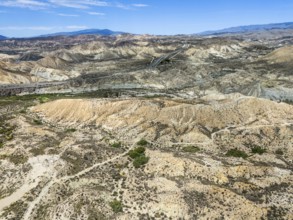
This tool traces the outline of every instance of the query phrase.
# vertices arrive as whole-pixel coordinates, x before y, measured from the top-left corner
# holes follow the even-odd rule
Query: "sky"
[[[120,31],[137,34],[157,34],[162,35],[185,34],[192,34],[210,30],[215,30],[242,25],[263,24],[285,22],[293,21],[293,0],[0,0],[0,35],[11,37],[29,37],[58,32],[67,32],[93,28],[98,29],[110,29],[116,31]]]

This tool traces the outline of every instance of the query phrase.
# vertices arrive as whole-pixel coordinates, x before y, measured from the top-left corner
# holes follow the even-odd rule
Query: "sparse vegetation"
[[[134,149],[129,151],[128,155],[133,159],[134,159],[143,155],[144,155],[145,151],[145,148],[143,147],[138,147]]]
[[[0,97],[0,158],[1,176],[0,199],[7,202],[0,215],[0,219],[22,219],[24,214],[33,219],[63,218],[96,220],[121,218],[128,219],[213,219],[250,218],[267,219],[287,219],[291,217],[291,155],[290,146],[292,126],[291,119],[292,106],[280,102],[293,104],[292,100],[283,100],[292,96],[292,85],[291,81],[293,62],[279,63],[269,59],[276,49],[290,46],[293,42],[293,36],[284,31],[279,35],[277,30],[272,33],[262,35],[258,33],[239,35],[204,37],[178,35],[174,37],[138,36],[127,35],[120,37],[87,35],[80,37],[51,37],[43,42],[42,38],[34,39],[0,41],[2,46],[1,69],[9,85],[1,85],[1,93],[10,97]],[[48,79],[44,82],[41,74],[34,74],[39,68]],[[242,94],[258,96],[243,98]],[[34,53],[40,58],[31,58]],[[272,98],[273,102],[261,98]],[[30,93],[39,93],[35,95],[23,95]]]
[[[249,156],[245,153],[246,152],[240,150],[236,148],[228,150],[228,153],[227,151],[226,156],[231,157],[237,157],[245,159]]]
[[[28,157],[24,155],[18,154],[12,154],[10,155],[0,155],[0,160],[8,160],[16,165],[23,164],[27,162],[28,161]]]
[[[256,146],[252,148],[251,151],[253,154],[260,154],[261,155],[266,152],[266,149],[262,148],[258,146]]]
[[[195,153],[200,151],[200,148],[196,146],[187,146],[185,147],[184,147],[181,149],[185,152],[191,153]]]
[[[141,146],[145,146],[149,143],[144,139],[141,139],[141,140],[137,142],[137,145]]]
[[[0,125],[0,148],[2,148],[3,147],[5,142],[8,141],[12,140],[14,137],[13,132],[15,128],[15,126],[11,126],[11,125],[5,123],[5,124]]]
[[[49,101],[50,99],[48,97],[44,96],[39,96],[41,97],[38,97],[39,102],[41,103],[45,103]]]
[[[43,124],[42,121],[38,119],[35,119],[33,120],[34,124],[38,125],[42,125]]]
[[[122,146],[121,142],[116,142],[110,145],[114,148],[121,148]]]
[[[274,152],[278,155],[284,155],[284,153],[282,149],[278,149]]]
[[[8,156],[8,157],[10,161],[11,162],[17,165],[26,163],[28,161],[28,157],[24,155],[16,154],[14,155],[12,155]]]
[[[149,159],[149,157],[144,156],[146,155],[142,155],[134,159],[133,164],[135,168],[139,168],[144,165],[148,163]]]
[[[77,131],[77,130],[73,128],[69,128],[68,130],[67,128],[65,132],[68,133],[72,133]]]
[[[46,148],[42,146],[40,147],[35,147],[30,150],[30,151],[34,156],[43,155],[45,154],[45,150]]]
[[[116,213],[123,212],[123,207],[122,202],[115,199],[116,200],[111,201],[109,204],[113,211],[114,212]]]
[[[135,168],[139,168],[144,165],[149,161],[149,157],[146,157],[145,154],[145,148],[143,147],[138,147],[134,149],[129,152],[128,154],[133,160],[133,164]]]
[[[16,217],[12,219],[22,219],[23,216],[27,208],[27,204],[24,202],[20,200],[18,201],[11,204],[11,205],[4,209],[4,212],[2,216],[6,216],[11,215],[11,214],[15,216]]]

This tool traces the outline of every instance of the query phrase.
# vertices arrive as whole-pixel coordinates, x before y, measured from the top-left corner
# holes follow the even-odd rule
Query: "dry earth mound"
[[[283,47],[274,51],[266,56],[265,59],[272,63],[289,63],[293,61],[293,46],[289,46],[287,47]]]
[[[171,146],[175,143],[181,142],[186,143],[215,144],[224,148],[255,145],[261,145],[272,148],[283,146],[287,148],[291,151],[287,143],[292,143],[292,137],[293,107],[283,103],[277,103],[262,99],[241,97],[235,100],[229,100],[229,99],[211,104],[207,103],[203,104],[189,104],[167,100],[137,100],[139,99],[118,101],[104,100],[77,100],[73,99],[59,100],[34,107],[32,110],[45,116],[49,122],[71,125],[88,125],[93,124],[130,140],[140,136],[146,136],[151,140],[159,142],[165,145]]]

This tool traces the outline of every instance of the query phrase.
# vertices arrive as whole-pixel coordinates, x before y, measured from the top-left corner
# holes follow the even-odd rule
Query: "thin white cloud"
[[[104,16],[105,14],[106,13],[94,12],[88,12],[89,15]]]
[[[16,7],[34,9],[46,9],[50,8],[63,7],[81,9],[89,9],[97,7],[115,7],[128,10],[133,8],[136,7],[147,7],[150,5],[138,3],[136,4],[125,4],[120,2],[116,2],[108,0],[0,0],[0,6],[11,7]]]
[[[50,5],[45,2],[43,2],[36,0],[1,0],[0,3],[1,6],[12,7],[28,8],[31,9],[40,9],[45,8],[49,6]]]
[[[65,17],[79,17],[79,15],[75,14],[66,14],[60,13],[57,15]]]
[[[148,7],[150,5],[144,4],[132,4],[132,6],[137,7]]]
[[[114,7],[115,7],[127,10],[131,10],[135,8],[140,8],[149,7],[149,5],[145,4],[138,3],[134,4],[125,4],[120,2],[116,2],[114,5]]]
[[[119,2],[115,4],[115,7],[127,10],[131,9],[132,8],[128,5],[127,5]]]
[[[82,9],[88,9],[91,7],[104,7],[109,6],[109,3],[105,2],[106,1],[90,0],[49,0],[49,2],[56,6],[60,6],[73,8]]]

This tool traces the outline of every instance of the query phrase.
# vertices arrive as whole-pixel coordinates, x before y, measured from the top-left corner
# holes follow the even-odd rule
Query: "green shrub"
[[[142,155],[134,159],[133,164],[135,168],[139,168],[144,165],[148,163],[149,159],[149,157],[144,156],[146,155]]]
[[[226,156],[233,157],[240,157],[246,159],[248,156],[245,152],[240,150],[236,148],[228,150],[228,153],[227,151]]]
[[[138,144],[136,145],[144,146],[148,144],[148,142],[146,140],[142,139],[136,143]]]
[[[116,142],[110,145],[114,148],[121,148],[122,146],[121,142]]]
[[[256,154],[260,154],[261,155],[266,152],[266,149],[262,148],[258,146],[256,146],[252,148],[251,151],[252,153]]]
[[[185,152],[191,153],[195,153],[201,150],[200,149],[200,148],[196,146],[185,146],[187,147],[183,147],[182,150]]]
[[[283,153],[282,149],[278,149],[274,152],[279,155],[284,155],[284,151]]]
[[[113,211],[113,212],[118,213],[123,211],[123,207],[122,202],[115,199],[116,200],[114,200],[111,202],[109,204]]]
[[[128,155],[133,159],[133,164],[135,168],[138,168],[145,164],[149,161],[149,157],[146,157],[145,154],[145,148],[143,147],[138,147],[134,149],[129,151]]]
[[[76,129],[72,128],[68,128],[70,129],[66,129],[67,134],[68,133],[71,133],[76,132]]]
[[[145,151],[145,148],[143,147],[138,147],[134,149],[129,151],[128,155],[133,159],[134,159],[143,155],[144,155]]]
[[[42,121],[38,120],[39,119],[34,119],[33,122],[37,125],[42,125],[43,124]]]
[[[49,101],[50,99],[48,97],[44,96],[39,96],[41,97],[38,97],[39,102],[41,103],[45,103]]]

